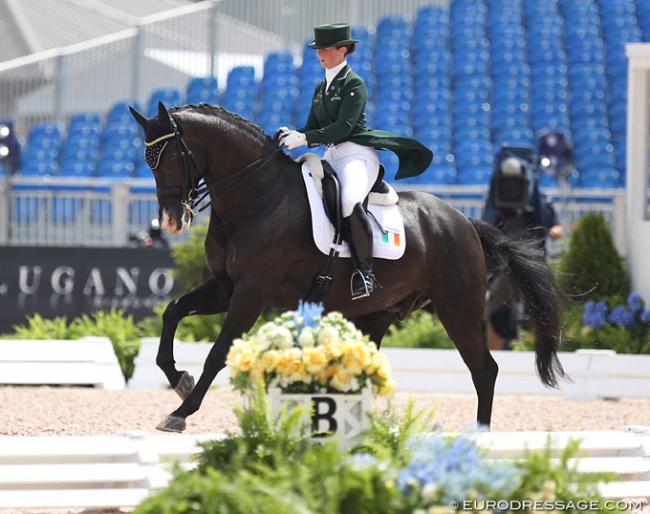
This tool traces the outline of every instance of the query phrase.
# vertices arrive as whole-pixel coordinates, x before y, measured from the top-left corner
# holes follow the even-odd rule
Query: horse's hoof
[[[187,398],[193,389],[195,384],[193,376],[187,371],[183,371],[180,378],[178,383],[174,390],[183,401]]]
[[[186,423],[185,418],[180,417],[172,415],[168,415],[155,427],[158,431],[181,433],[186,429]]]

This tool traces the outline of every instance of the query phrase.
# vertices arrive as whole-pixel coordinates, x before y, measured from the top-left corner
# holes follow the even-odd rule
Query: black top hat
[[[315,39],[308,44],[309,48],[315,49],[319,49],[337,46],[341,46],[358,43],[360,41],[351,39],[351,33],[349,24],[338,23],[336,24],[331,24],[321,25],[314,28],[314,35]]]

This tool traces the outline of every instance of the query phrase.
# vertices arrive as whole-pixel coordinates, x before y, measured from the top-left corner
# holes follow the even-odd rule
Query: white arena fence
[[[129,235],[148,228],[151,220],[159,216],[154,179],[127,179],[123,180],[59,178],[29,178],[9,177],[0,179],[0,198],[8,200],[0,202],[0,245],[21,246],[123,246],[127,244]],[[627,196],[623,190],[574,189],[570,190],[549,189],[544,192],[552,199],[565,230],[565,239],[550,243],[549,250],[551,256],[557,255],[569,239],[572,229],[586,213],[599,213],[604,216],[610,228],[617,249],[623,257],[626,251],[626,220]],[[478,186],[419,186],[419,190],[437,195],[468,216],[480,218],[484,208],[487,188]],[[170,240],[172,244],[184,241],[183,237],[175,236]],[[395,182],[397,190],[408,189]],[[200,220],[207,216],[207,211],[198,216]]]
[[[650,355],[619,354],[610,350],[580,350],[576,352],[559,352],[559,358],[573,382],[561,384],[560,389],[550,389],[543,386],[536,375],[533,352],[491,351],[500,368],[495,393],[502,394],[558,395],[568,400],[589,400],[631,397],[650,398]],[[398,391],[460,393],[475,393],[468,369],[456,350],[432,349],[382,348],[382,352],[388,356]],[[158,338],[142,338],[140,351],[135,361],[135,371],[128,384],[128,388],[157,388],[168,387],[165,376],[155,363],[158,344]],[[176,342],[174,354],[177,368],[188,371],[196,377],[201,374],[206,357],[212,345],[207,343]],[[214,385],[229,385],[229,374],[226,368],[216,378]]]
[[[110,339],[103,337],[86,337],[74,340],[0,340],[0,385],[56,385],[89,386],[112,390],[125,389],[125,380]]]
[[[83,385],[109,389],[167,388],[168,384],[164,375],[155,363],[158,344],[158,338],[142,338],[139,353],[135,360],[134,374],[126,385],[109,338],[90,337],[77,340],[0,340],[0,385]],[[576,352],[559,352],[559,358],[572,381],[561,384],[560,389],[550,389],[543,386],[536,375],[533,352],[503,351],[491,351],[500,368],[496,386],[496,394],[559,395],[568,400],[590,400],[627,397],[650,398],[650,355],[618,354],[611,350],[580,350]],[[388,356],[399,391],[458,393],[475,393],[469,373],[457,350],[394,348],[383,348],[382,352]],[[175,358],[178,369],[186,370],[198,378],[212,343],[175,342]],[[214,385],[229,385],[229,374],[226,368],[215,379]]]
[[[199,443],[220,438],[223,434],[187,435],[151,435],[146,432],[126,432],[113,436],[46,436],[28,437],[14,436],[0,437],[0,511],[30,508],[98,508],[134,507],[150,494],[164,488],[169,482],[173,461],[188,469],[192,466],[192,457],[200,451]],[[620,430],[584,432],[509,432],[476,434],[478,445],[486,450],[488,459],[521,459],[527,452],[549,448],[558,456],[571,440],[580,440],[580,455],[572,462],[580,472],[613,472],[619,481],[601,484],[600,489],[603,496],[615,502],[621,499],[636,499],[632,505],[644,505],[650,497],[650,427],[629,426]]]

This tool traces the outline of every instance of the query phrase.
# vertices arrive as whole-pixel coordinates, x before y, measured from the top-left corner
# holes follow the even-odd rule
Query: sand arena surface
[[[143,389],[112,391],[91,388],[69,387],[0,387],[0,402],[3,412],[0,435],[113,435],[124,430],[143,430],[155,433],[155,424],[180,405],[180,398],[170,389],[155,390]],[[621,429],[624,425],[650,425],[650,399],[627,398],[618,400],[578,401],[566,401],[560,396],[525,396],[499,394],[495,396],[492,420],[492,431],[557,431]],[[416,409],[435,409],[434,422],[449,430],[461,430],[471,427],[475,419],[477,402],[474,394],[410,393],[396,393],[392,400],[395,409],[401,412],[413,400]],[[216,387],[209,391],[200,410],[188,418],[186,434],[237,431],[237,424],[233,409],[240,401],[240,396],[229,387]],[[376,409],[386,408],[387,400],[380,397],[376,402]]]

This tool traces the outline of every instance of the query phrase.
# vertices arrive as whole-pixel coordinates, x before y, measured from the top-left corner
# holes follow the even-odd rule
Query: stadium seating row
[[[371,126],[420,140],[435,153],[431,168],[411,183],[464,184],[487,184],[492,172],[493,157],[503,145],[534,146],[543,131],[560,131],[573,142],[576,171],[569,180],[579,187],[619,187],[625,184],[626,76],[625,42],[650,41],[650,3],[628,0],[451,0],[448,8],[435,3],[420,8],[412,20],[404,15],[386,15],[378,20],[376,27],[353,27],[353,37],[361,42],[348,61],[366,81],[369,92],[368,118]],[[159,100],[168,106],[199,102],[216,103],[258,123],[270,135],[281,125],[300,126],[306,118],[314,85],[322,79],[323,71],[313,52],[304,44],[302,62],[290,51],[268,53],[260,80],[252,66],[237,66],[229,72],[226,86],[220,89],[216,77],[193,77],[185,88],[159,88],[152,92],[142,111],[153,117]],[[33,126],[22,157],[22,175],[46,175],[116,178],[151,176],[142,159],[142,133],[128,111],[128,104],[140,107],[137,101],[126,100],[114,103],[107,113],[81,112],[71,116],[65,128],[52,123]],[[380,152],[390,178],[398,162],[392,152]],[[306,149],[293,150],[295,157]],[[552,186],[555,177],[544,182]]]

